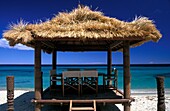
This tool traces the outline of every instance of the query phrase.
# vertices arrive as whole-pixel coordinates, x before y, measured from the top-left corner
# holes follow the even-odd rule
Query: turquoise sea
[[[156,65],[131,65],[131,88],[134,89],[154,89],[157,87],[156,84],[156,76],[164,76],[165,78],[165,88],[170,88],[170,64],[162,65],[158,65],[160,64]],[[34,66],[32,65],[0,65],[0,90],[5,89],[6,89],[6,76],[11,76],[12,74],[15,78],[15,89],[33,89],[34,85]],[[98,72],[105,73],[107,72],[107,68],[106,65],[58,65],[57,68],[57,72],[60,73],[63,71],[67,70],[69,68],[80,68],[81,70],[89,68],[98,70]],[[43,87],[44,89],[48,87],[50,82],[49,81],[49,72],[52,68],[52,66],[50,65],[44,65],[42,66],[43,78]],[[113,68],[117,68],[118,70],[118,88],[121,89],[123,88],[123,66],[121,65],[113,65]],[[99,84],[102,84],[102,78],[99,78]]]

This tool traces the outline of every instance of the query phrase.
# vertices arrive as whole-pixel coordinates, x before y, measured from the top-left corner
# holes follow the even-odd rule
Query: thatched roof
[[[94,50],[92,47],[100,47],[102,48],[97,50],[106,50],[108,46],[112,46],[114,51],[121,49],[122,40],[131,40],[131,46],[138,46],[148,41],[152,41],[157,42],[162,36],[153,23],[153,21],[145,17],[140,17],[136,19],[131,22],[127,22],[121,21],[117,19],[104,16],[102,12],[96,11],[92,11],[88,6],[82,7],[80,6],[76,9],[75,9],[69,13],[64,12],[60,13],[50,20],[44,22],[33,24],[29,24],[22,21],[17,24],[13,24],[10,29],[3,33],[3,37],[7,39],[12,47],[13,46],[19,43],[24,44],[28,46],[34,47],[35,41],[38,40],[42,41],[43,44],[42,49],[45,51],[51,52],[54,49],[64,51],[74,50],[74,45],[75,48],[80,47],[82,51],[86,50],[90,50],[90,47]],[[71,46],[72,49],[67,48],[62,48],[66,46]],[[80,49],[75,49],[76,52]]]

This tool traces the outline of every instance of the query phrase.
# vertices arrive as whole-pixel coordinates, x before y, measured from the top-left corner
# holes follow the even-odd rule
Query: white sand
[[[157,95],[155,94],[149,94],[147,91],[147,94],[143,92],[144,93],[136,93],[139,91],[132,93],[132,97],[136,98],[135,99],[135,102],[132,102],[132,106],[131,107],[132,111],[157,111]],[[34,99],[34,94],[31,90],[30,92],[27,90],[15,90],[14,95],[15,95],[14,99],[15,97],[15,109],[17,109],[17,111],[33,111],[34,107],[32,103],[30,102],[33,97]],[[6,100],[7,102],[6,98],[7,94],[6,96],[6,91],[4,90],[2,91],[0,91],[0,111],[5,111],[6,109]],[[170,111],[170,95],[169,93],[165,95],[166,97],[165,101],[166,105],[166,111]],[[121,110],[119,111],[123,111],[123,106],[120,104],[115,105]]]
[[[132,102],[132,103],[131,107],[132,111],[157,111],[157,95],[155,94],[147,94],[149,95],[143,94],[144,95],[140,94],[135,94],[131,96],[135,99],[135,102]],[[166,111],[170,111],[170,94],[167,94],[166,97],[165,101],[166,107]],[[117,105],[121,111],[123,111],[123,109],[122,105],[119,104]]]
[[[34,93],[32,91],[24,90],[15,90],[14,95],[15,100],[14,101],[14,105],[15,111],[34,111],[34,106],[31,102],[31,99],[35,98],[34,97]],[[7,103],[7,93],[4,89],[3,91],[0,91],[0,111],[6,111],[7,107],[6,101]]]
[[[1,91],[0,92],[0,105],[6,103],[7,101],[7,91],[5,90]],[[14,98],[16,98],[23,94],[27,92],[28,92],[30,91],[22,90],[15,90],[14,94]]]

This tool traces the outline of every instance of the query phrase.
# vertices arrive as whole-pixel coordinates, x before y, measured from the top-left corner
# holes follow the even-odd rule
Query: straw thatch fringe
[[[137,37],[141,37],[145,40],[133,46],[137,46],[142,44],[147,41],[151,40],[155,42],[159,40],[162,36],[158,30],[157,30],[155,25],[154,25],[152,20],[148,20],[148,18],[144,17],[140,17],[131,22],[126,22],[104,16],[102,12],[89,10],[91,9],[90,8],[86,6],[82,7],[80,6],[76,9],[75,9],[69,13],[65,13],[65,12],[60,13],[50,20],[49,20],[45,22],[34,24],[26,24],[22,21],[17,24],[12,25],[11,28],[3,33],[3,37],[7,39],[12,46],[13,46],[18,43],[21,43],[29,46],[29,43],[34,40],[38,38],[47,39],[45,38],[54,39],[61,38],[68,37],[66,38],[84,39],[88,38],[97,39],[103,39],[103,38],[112,40],[115,38]]]

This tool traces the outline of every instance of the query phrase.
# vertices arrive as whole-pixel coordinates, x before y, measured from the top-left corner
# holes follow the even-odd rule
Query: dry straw
[[[144,40],[139,43],[134,46],[136,46],[140,45],[145,42],[151,40],[155,42],[159,40],[162,36],[153,23],[153,21],[145,17],[141,17],[137,18],[131,22],[127,22],[121,21],[117,19],[104,16],[102,12],[97,11],[93,11],[87,6],[80,6],[76,9],[75,9],[69,13],[65,13],[65,12],[60,13],[50,20],[48,20],[45,22],[38,23],[34,24],[29,24],[22,21],[17,24],[15,24],[11,25],[10,29],[6,31],[3,33],[3,37],[7,39],[9,42],[11,46],[13,46],[18,43],[21,43],[30,46],[30,44],[29,43],[37,39],[37,38],[46,39],[46,38],[51,39],[67,38],[78,39],[96,39],[94,40],[103,39],[114,40],[114,38],[122,38],[131,37],[129,38],[136,37],[141,38]]]

